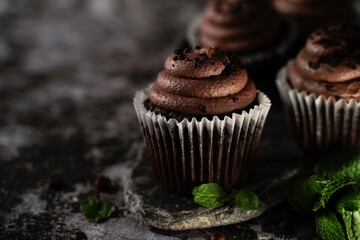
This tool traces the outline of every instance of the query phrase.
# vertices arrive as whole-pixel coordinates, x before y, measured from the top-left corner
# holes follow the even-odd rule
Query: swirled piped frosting
[[[199,28],[199,40],[201,44],[218,48],[225,51],[238,52],[247,52],[261,48],[270,43],[276,38],[278,37],[282,24],[280,18],[272,7],[270,1],[258,0],[209,0],[205,8],[204,13]]]
[[[164,70],[159,73],[155,83],[150,90],[149,95],[150,102],[156,106],[168,110],[184,114],[198,116],[226,114],[246,107],[256,99],[256,88],[253,82],[248,76],[246,71],[235,58],[230,57],[224,53],[209,47],[201,48],[197,46],[195,50],[178,50],[166,59],[164,66]]]
[[[348,22],[352,18],[353,14],[351,7],[350,1],[346,0],[274,0],[274,6],[278,12],[284,15],[290,16],[298,20],[303,30],[311,32],[319,28],[328,26],[336,24],[343,24]]]
[[[347,100],[351,98],[360,99],[360,27],[356,26],[337,26],[320,29],[314,32],[308,39],[304,48],[298,54],[295,60],[290,63],[288,71],[288,77],[290,82],[294,88],[318,95],[338,97]]]

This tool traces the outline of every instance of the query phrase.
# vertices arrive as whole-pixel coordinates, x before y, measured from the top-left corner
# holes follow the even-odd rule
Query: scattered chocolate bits
[[[206,113],[207,112],[206,107],[205,105],[200,104],[199,107],[200,112],[202,113]]]
[[[200,66],[200,64],[196,62],[195,62],[193,66],[194,70],[195,69]]]
[[[200,50],[201,48],[201,47],[197,45],[198,46],[195,46],[196,51],[197,50]]]
[[[331,91],[334,87],[334,85],[328,84],[327,85],[326,83],[325,88],[327,91]]]
[[[319,68],[320,68],[320,64],[318,63],[313,62],[309,61],[308,66],[313,69],[316,70]]]
[[[238,102],[239,101],[238,98],[233,98],[232,101],[234,102]]]
[[[355,25],[343,25],[341,26],[336,26],[328,27],[318,30],[314,33],[309,38],[313,43],[321,45],[325,49],[333,48],[325,54],[320,57],[317,62],[319,64],[326,64],[332,67],[345,66],[351,69],[356,69],[357,65],[360,61],[360,28]],[[309,62],[310,67],[316,70],[318,68],[316,64],[311,67]]]
[[[348,68],[355,70],[357,68],[355,64],[351,62],[349,62],[345,64]]]
[[[97,176],[95,180],[94,185],[99,191],[104,192],[108,192],[111,188],[111,182],[110,178],[109,178],[105,176],[99,175],[101,176]]]
[[[178,56],[174,56],[173,59],[175,61],[179,60],[179,57]]]
[[[54,190],[60,190],[65,186],[65,182],[63,177],[60,174],[56,173],[52,173],[48,178],[48,183],[50,188]]]
[[[185,48],[183,52],[186,53],[192,52],[190,51],[192,50],[191,47],[186,47],[188,48]]]
[[[225,234],[221,232],[213,232],[211,236],[211,240],[225,240],[226,238]]]
[[[88,239],[86,234],[83,232],[79,230],[74,230],[76,231],[71,232],[68,237],[68,240],[86,240]]]

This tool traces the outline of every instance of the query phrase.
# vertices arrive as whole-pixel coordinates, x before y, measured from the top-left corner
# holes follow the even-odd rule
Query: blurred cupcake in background
[[[210,46],[228,52],[236,53],[237,57],[247,69],[250,75],[258,86],[267,87],[276,85],[271,80],[275,75],[277,71],[286,61],[287,57],[291,52],[291,48],[296,38],[296,29],[286,23],[281,18],[272,7],[271,1],[267,0],[209,0],[206,5],[202,14],[195,19],[188,29],[187,38],[191,46],[202,45]]]
[[[261,92],[257,91],[254,83],[248,76],[244,67],[240,65],[237,59],[224,53],[209,47],[202,48],[198,47],[194,50],[189,49],[177,50],[165,61],[164,70],[159,73],[155,83],[147,89],[138,92],[134,99],[134,105],[142,128],[147,150],[149,162],[156,180],[160,187],[170,192],[188,196],[194,187],[204,183],[216,182],[229,191],[246,182],[271,103],[268,97]]]
[[[337,26],[320,29],[314,32],[308,39],[305,45],[298,54],[299,55],[278,73],[277,85],[286,109],[295,138],[302,150],[309,153],[320,153],[328,150],[333,147],[350,146],[360,147],[360,26]]]
[[[322,27],[326,27],[332,25],[336,25],[350,23],[354,21],[355,17],[355,12],[352,6],[351,0],[273,0],[274,6],[278,12],[289,20],[294,22],[298,25],[304,41],[311,32]]]

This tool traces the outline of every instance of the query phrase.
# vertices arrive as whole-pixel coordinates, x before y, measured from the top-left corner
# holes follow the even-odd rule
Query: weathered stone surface
[[[209,239],[213,232],[223,232],[227,239],[313,239],[315,234],[313,220],[296,215],[285,202],[269,210],[258,218],[239,224],[207,229],[180,231],[163,231],[143,225],[127,213],[124,204],[124,182],[134,163],[142,141],[141,133],[132,104],[134,92],[153,81],[165,58],[177,45],[188,22],[204,1],[182,0],[47,0],[0,0],[0,198],[0,239],[32,240],[67,239],[70,233],[77,229],[85,233],[89,239],[103,240],[184,239]],[[258,159],[268,156],[267,162],[263,161],[255,168],[261,170],[260,175],[271,171],[272,167],[287,169],[300,165],[300,157],[291,145],[292,141],[287,135],[280,107],[274,105],[265,128]],[[89,223],[79,211],[79,200],[94,191],[93,183],[98,175],[108,176],[117,187],[112,191],[102,195],[117,205],[120,211],[118,216],[100,224]],[[62,176],[65,183],[60,190],[50,188],[49,178],[54,173]]]
[[[132,171],[127,183],[125,183],[125,201],[130,212],[134,215],[137,220],[146,225],[165,230],[172,230],[176,231],[194,229],[208,228],[234,224],[250,220],[259,216],[270,208],[275,206],[284,200],[282,191],[300,171],[295,168],[286,170],[274,168],[271,172],[256,179],[256,182],[251,183],[246,187],[257,193],[261,200],[259,209],[255,211],[242,211],[235,207],[226,206],[214,209],[208,209],[198,205],[193,202],[192,198],[182,197],[169,193],[159,188],[154,181],[152,174],[145,155],[141,154],[138,163]]]

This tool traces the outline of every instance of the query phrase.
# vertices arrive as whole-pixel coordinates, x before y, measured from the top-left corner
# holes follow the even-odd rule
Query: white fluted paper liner
[[[297,90],[291,87],[287,79],[287,67],[285,66],[279,71],[276,82],[279,91],[286,110],[291,129],[296,140],[302,150],[311,153],[320,153],[330,149],[333,146],[347,146],[351,145],[360,147],[360,101],[352,99],[348,102],[342,99],[337,100],[333,97],[320,96],[302,91]]]
[[[237,184],[242,183],[246,180],[253,156],[257,148],[262,131],[271,103],[269,99],[265,94],[258,92],[258,100],[259,104],[247,112],[245,110],[240,114],[234,113],[230,116],[225,116],[222,120],[215,116],[210,120],[204,117],[200,121],[193,117],[191,121],[185,119],[180,122],[174,119],[167,120],[165,117],[152,111],[148,110],[144,107],[144,102],[148,97],[147,89],[136,93],[134,100],[134,104],[140,124],[142,128],[148,154],[150,164],[157,182],[163,189],[180,194],[185,195],[189,194],[194,187],[204,183],[215,182],[221,185],[227,190],[233,189]]]

